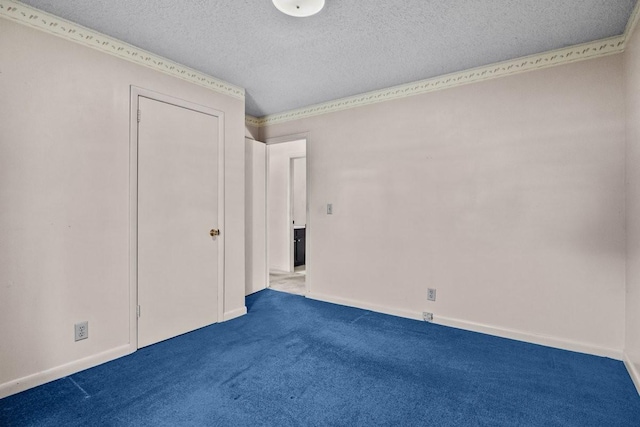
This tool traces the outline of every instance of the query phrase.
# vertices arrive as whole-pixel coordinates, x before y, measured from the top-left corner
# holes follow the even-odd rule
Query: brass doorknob
[[[212,237],[219,236],[220,234],[220,230],[218,229],[211,229],[210,232],[210,236]]]

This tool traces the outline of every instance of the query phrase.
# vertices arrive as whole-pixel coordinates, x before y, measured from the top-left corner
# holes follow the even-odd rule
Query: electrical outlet
[[[432,288],[428,288],[428,290],[427,297],[429,301],[436,301],[436,289]]]
[[[431,322],[433,321],[433,313],[429,312],[423,312],[423,317],[424,321]]]
[[[75,341],[83,340],[88,338],[88,321],[82,321],[84,322],[76,323],[75,326]]]

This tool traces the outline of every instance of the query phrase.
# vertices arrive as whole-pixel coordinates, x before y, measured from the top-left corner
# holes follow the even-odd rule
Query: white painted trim
[[[268,234],[268,230],[269,226],[268,219],[269,221],[268,212],[268,196],[269,164],[269,148],[265,143],[264,169],[265,173],[264,180],[264,198],[265,196],[264,205],[264,240],[265,267],[264,265],[265,290],[270,287],[270,277],[269,256],[268,245],[269,247]]]
[[[288,206],[287,210],[288,214],[289,236],[289,268],[291,273],[295,272],[295,247],[294,242],[295,230],[293,222],[294,222],[294,187],[295,183],[294,176],[294,160],[304,158],[306,167],[306,139],[305,141],[305,153],[290,154],[289,157],[288,191]],[[307,189],[305,184],[305,199]],[[305,223],[305,234],[306,232],[306,221]],[[305,238],[305,247],[306,245],[306,236]],[[305,256],[306,254],[306,246],[305,248]]]
[[[269,146],[265,143],[266,147],[265,148],[265,259],[266,281],[266,289],[270,288],[270,270],[271,272],[270,263],[269,239],[270,234],[269,229],[269,209],[270,163],[270,151]]]
[[[225,322],[242,316],[247,314],[247,310],[246,306],[244,306],[237,309],[224,313],[224,315],[222,321]]]
[[[502,62],[405,84],[309,106],[259,118],[257,124],[252,121],[252,126],[262,127],[344,110],[441,90],[492,79],[521,73],[619,53],[623,52],[625,45],[625,36],[621,35],[596,41]]]
[[[624,360],[623,358],[624,363],[638,392],[640,395],[640,372],[637,366],[630,359],[626,353],[624,353]]]
[[[331,296],[323,294],[308,292],[306,296],[307,298],[319,301],[327,302],[340,305],[362,309],[384,314],[416,320],[422,320],[422,316],[421,313],[395,308],[384,306],[351,299]]]
[[[463,320],[451,318],[435,314],[433,323],[456,328],[540,345],[593,355],[607,357],[618,360],[622,360],[624,354],[621,350],[597,346],[591,344],[536,334]],[[311,299],[338,304],[416,320],[422,320],[422,313],[390,307],[382,306],[354,300],[313,293],[305,295]]]
[[[441,316],[434,314],[434,323],[442,325],[496,336],[560,349],[621,360],[623,355],[622,350],[604,347],[576,341],[555,337],[525,332],[507,328]]]
[[[218,322],[224,321],[225,297],[225,289],[226,285],[225,276],[226,268],[225,268],[227,241],[226,237],[225,218],[225,191],[226,187],[225,182],[225,168],[226,162],[225,155],[226,151],[225,124],[225,117],[222,111],[207,109],[210,111],[214,111],[218,114],[219,124],[219,132],[218,139],[219,143],[218,160],[218,227],[220,234],[216,237],[219,241],[218,254]]]
[[[245,89],[223,81],[170,60],[98,32],[19,2],[11,0],[0,0],[0,17],[14,21],[28,26],[83,45],[122,59],[126,60],[187,81],[206,88],[241,100],[245,100]]]
[[[130,106],[130,250],[130,341],[137,349],[138,337],[137,325],[138,321],[137,313],[138,297],[137,264],[137,252],[138,244],[137,240],[138,174],[138,131],[137,112],[139,108],[139,97],[143,97],[214,116],[218,118],[218,224],[211,224],[221,230],[218,240],[218,296],[217,319],[218,323],[224,321],[225,254],[225,197],[225,116],[224,112],[205,106],[139,87],[131,86]]]
[[[130,132],[129,147],[130,151],[129,164],[129,276],[129,293],[130,297],[129,330],[129,343],[137,349],[138,336],[137,321],[138,289],[137,285],[138,269],[138,235],[137,231],[138,205],[138,187],[137,183],[138,163],[138,125],[137,121],[138,99],[138,94],[134,87],[130,87]]]
[[[73,374],[102,364],[127,355],[136,351],[136,346],[131,344],[127,344],[81,359],[77,360],[49,369],[1,384],[0,385],[0,399],[29,389]]]
[[[310,196],[310,185],[309,162],[308,158],[309,154],[310,138],[307,133],[305,136],[305,171],[306,175],[305,179],[306,185],[306,207],[305,242],[305,295],[309,294],[311,287],[311,279],[312,275],[310,267],[313,263],[310,249],[311,223],[310,209],[309,209],[311,197]]]
[[[294,204],[294,189],[293,162],[294,158],[290,155],[288,160],[288,176],[287,189],[288,193],[287,202],[287,207],[289,238],[289,270],[292,274],[295,270],[295,262],[294,255],[295,251],[294,238],[295,233],[294,230],[294,218],[293,214]]]

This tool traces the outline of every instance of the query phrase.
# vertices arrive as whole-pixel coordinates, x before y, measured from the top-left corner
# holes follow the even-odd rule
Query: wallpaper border
[[[625,45],[625,35],[614,37],[537,54],[458,72],[352,96],[258,118],[251,118],[250,125],[260,127],[321,115],[358,107],[427,93],[525,72],[547,68],[623,52]]]

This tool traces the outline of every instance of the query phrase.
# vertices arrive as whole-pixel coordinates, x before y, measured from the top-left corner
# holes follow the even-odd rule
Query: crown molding
[[[14,21],[63,38],[120,58],[187,81],[212,90],[242,100],[246,99],[244,89],[195,70],[108,36],[16,1],[10,0],[0,0],[0,17]]]
[[[596,41],[502,62],[401,85],[344,98],[262,117],[252,121],[252,126],[262,127],[339,111],[441,90],[487,80],[560,65],[622,52],[625,45],[625,35],[622,35]]]
[[[246,125],[256,127],[260,127],[261,119],[247,114],[246,116],[245,114],[245,123]]]

